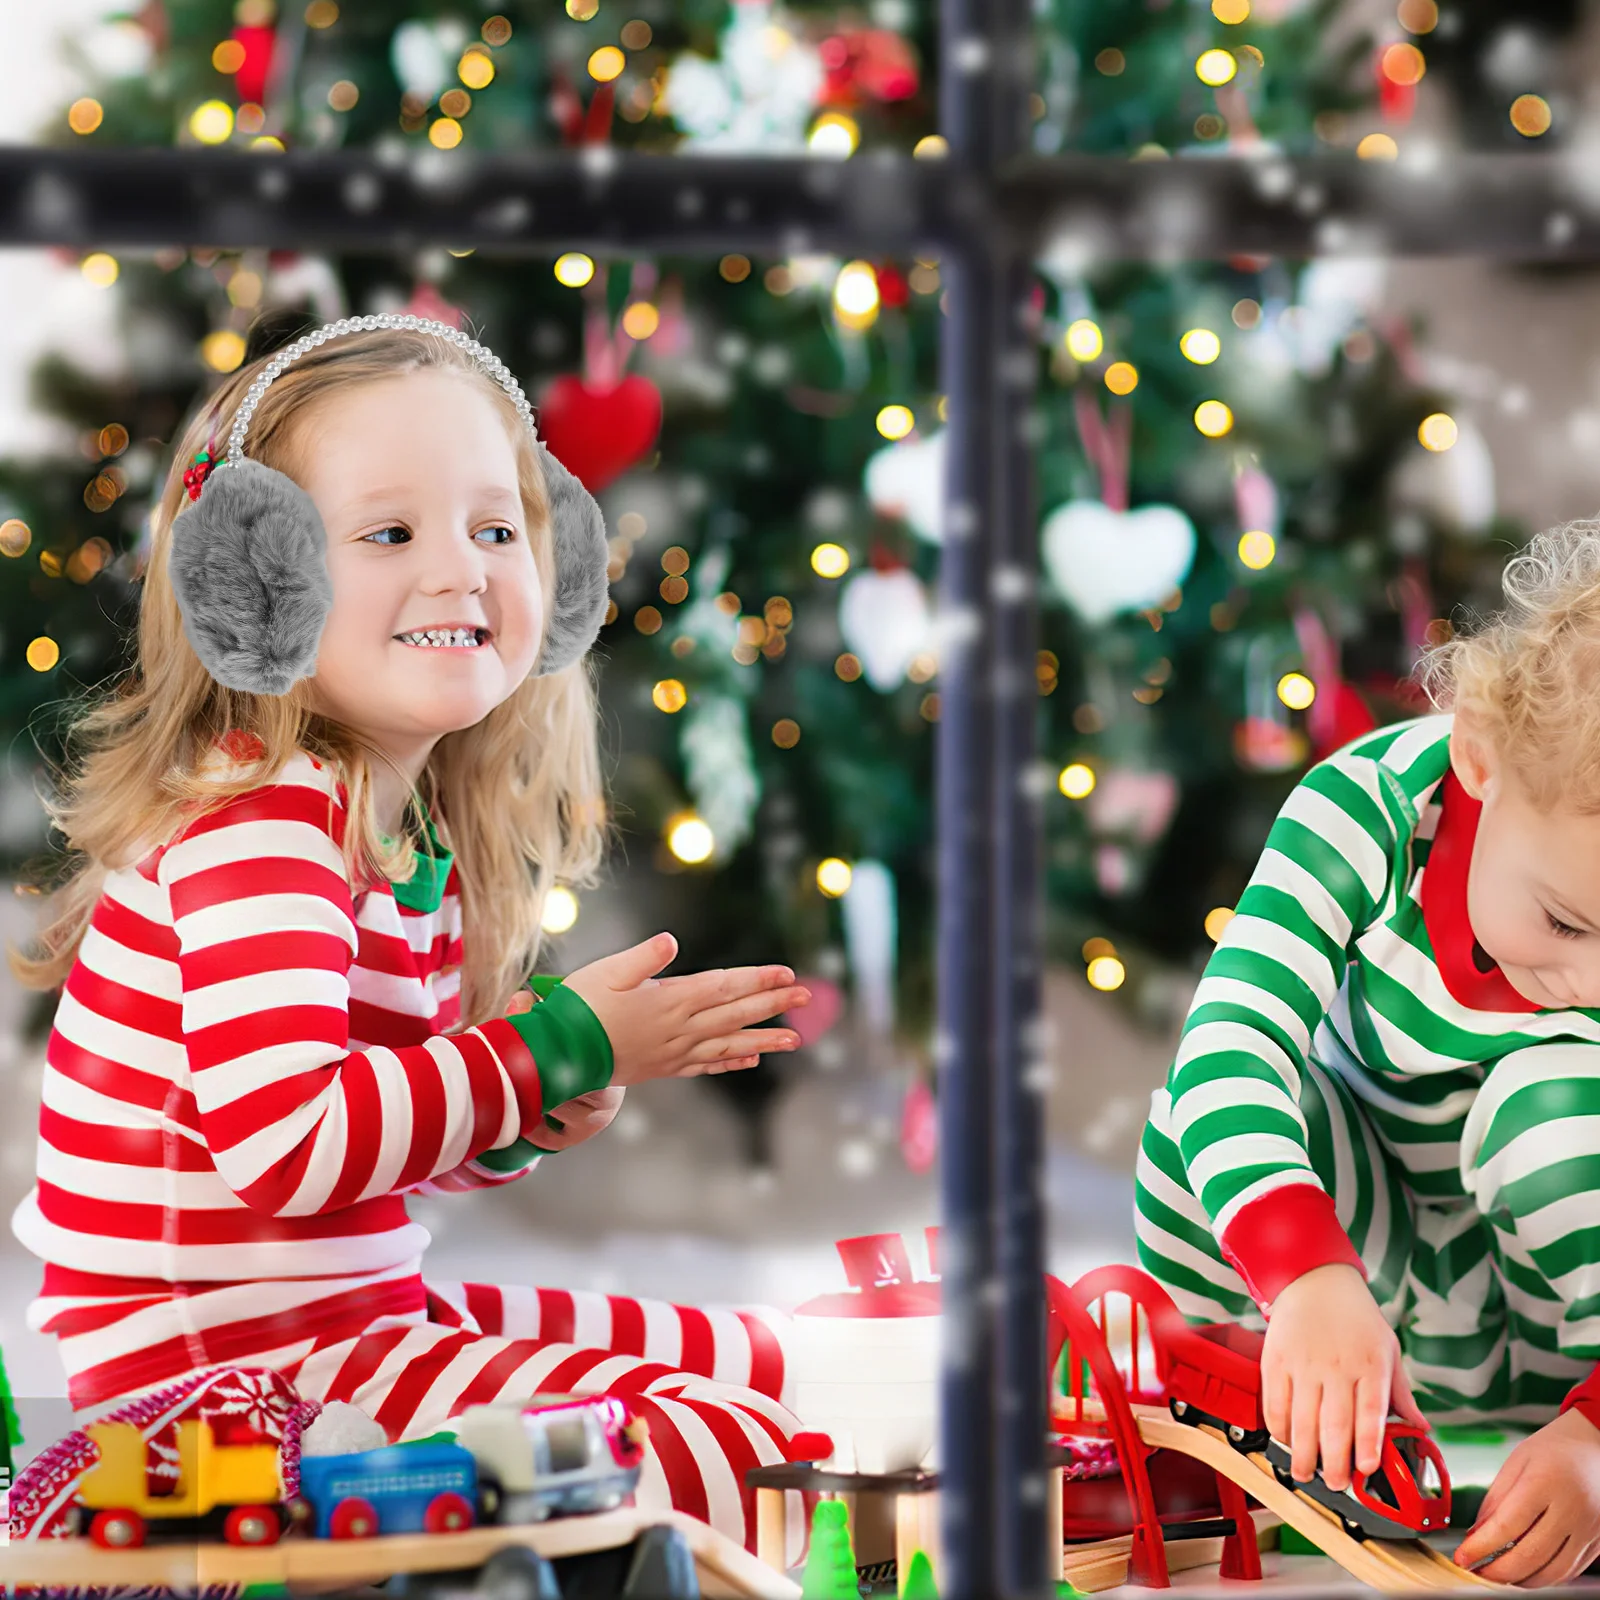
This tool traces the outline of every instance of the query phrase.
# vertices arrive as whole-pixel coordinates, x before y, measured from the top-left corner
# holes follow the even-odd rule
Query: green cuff
[[[532,1010],[508,1018],[530,1051],[539,1074],[543,1103],[547,1109],[608,1086],[615,1066],[610,1040],[598,1018],[577,994],[558,981]]]
[[[483,1151],[474,1159],[477,1163],[499,1174],[514,1173],[530,1166],[535,1158],[556,1152],[547,1151],[520,1137],[505,1146]]]

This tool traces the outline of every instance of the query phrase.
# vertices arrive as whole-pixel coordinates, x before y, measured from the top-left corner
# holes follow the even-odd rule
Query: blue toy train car
[[[471,1451],[445,1440],[426,1440],[349,1454],[303,1457],[300,1463],[300,1498],[293,1509],[295,1520],[319,1538],[347,1539],[406,1533],[448,1533],[474,1526],[478,1501],[477,1465]]]

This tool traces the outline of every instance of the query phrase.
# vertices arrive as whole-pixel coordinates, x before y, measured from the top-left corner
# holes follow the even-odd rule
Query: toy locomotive
[[[271,1545],[290,1530],[325,1539],[358,1539],[404,1533],[451,1534],[481,1523],[519,1523],[620,1507],[636,1489],[645,1452],[646,1425],[621,1397],[536,1397],[526,1406],[498,1404],[470,1408],[454,1421],[458,1436],[440,1434],[422,1440],[334,1454],[305,1453],[300,1459],[298,1495],[284,1502],[277,1443],[237,1425],[220,1434],[201,1419],[187,1419],[177,1426],[178,1472],[171,1484],[151,1486],[141,1430],[130,1422],[95,1422],[85,1429],[100,1453],[81,1478],[69,1526],[105,1549],[141,1547],[152,1532],[171,1537],[220,1538],[232,1545]]]
[[[1283,1487],[1303,1492],[1338,1515],[1346,1533],[1353,1537],[1408,1540],[1449,1526],[1450,1486],[1440,1450],[1423,1428],[1393,1419],[1386,1426],[1379,1466],[1371,1475],[1355,1472],[1350,1490],[1342,1492],[1328,1488],[1319,1471],[1305,1484],[1292,1478],[1290,1452],[1269,1434],[1262,1414],[1260,1363],[1263,1335],[1234,1325],[1170,1328],[1163,1331],[1168,1403],[1174,1417],[1185,1424],[1214,1426],[1243,1454],[1264,1454]]]

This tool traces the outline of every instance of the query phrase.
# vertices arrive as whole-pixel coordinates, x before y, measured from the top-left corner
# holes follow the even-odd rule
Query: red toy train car
[[[1165,1329],[1162,1338],[1166,1363],[1166,1387],[1173,1416],[1186,1424],[1215,1426],[1242,1453],[1265,1453],[1282,1485],[1300,1490],[1338,1514],[1346,1532],[1356,1538],[1410,1539],[1449,1525],[1450,1491],[1445,1465],[1435,1443],[1422,1428],[1394,1420],[1387,1425],[1378,1469],[1370,1475],[1356,1472],[1349,1492],[1329,1489],[1318,1471],[1310,1483],[1297,1483],[1290,1474],[1290,1452],[1270,1436],[1262,1414],[1260,1364],[1263,1335],[1231,1324]]]

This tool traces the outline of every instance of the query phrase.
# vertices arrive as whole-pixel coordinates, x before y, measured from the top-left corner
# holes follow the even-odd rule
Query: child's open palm
[[[611,1085],[621,1087],[653,1079],[702,1075],[752,1067],[764,1053],[793,1051],[802,1041],[791,1029],[750,1026],[808,1004],[810,991],[795,985],[793,971],[779,966],[719,969],[664,978],[657,976],[676,956],[678,945],[672,935],[664,933],[633,947],[589,964],[570,975],[564,983],[593,1010],[610,1039],[614,1063]]]

